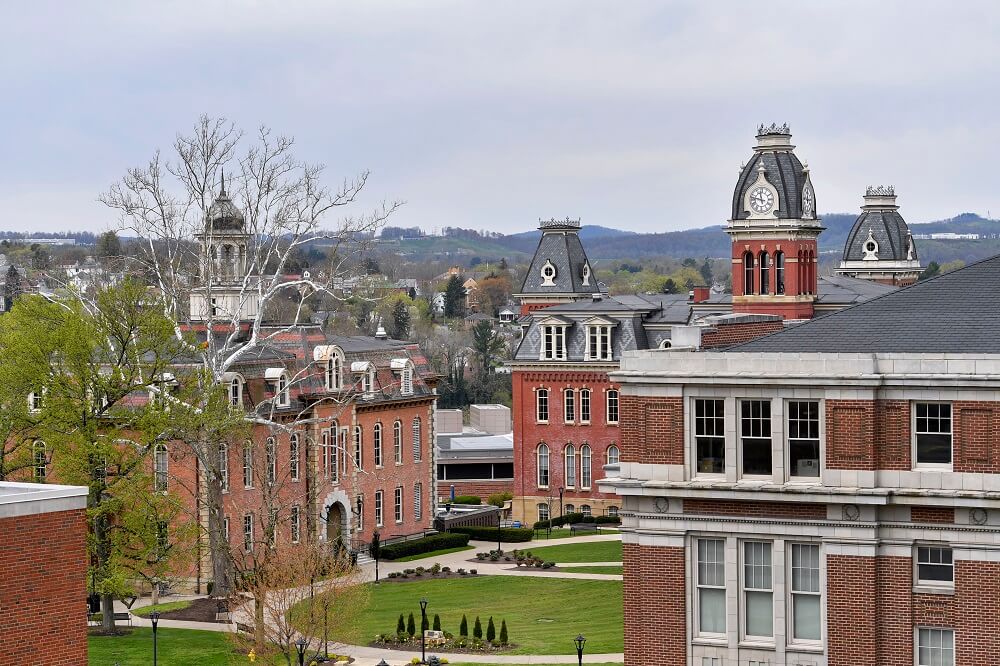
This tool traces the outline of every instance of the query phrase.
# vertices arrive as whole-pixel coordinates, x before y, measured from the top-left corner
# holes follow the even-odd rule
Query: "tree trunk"
[[[159,602],[159,595],[160,587],[159,580],[155,580],[152,582],[151,595],[151,605],[157,605]]]
[[[209,550],[211,559],[213,587],[212,596],[218,598],[228,598],[233,593],[231,556],[223,529],[222,489],[220,480],[216,471],[218,464],[212,466],[207,466],[206,501],[208,516]]]
[[[113,633],[115,629],[114,610],[114,600],[112,595],[108,594],[101,594],[102,629],[104,633]]]
[[[265,604],[266,592],[259,589],[254,592],[254,632],[255,648],[258,654],[264,654],[266,644],[265,635]]]

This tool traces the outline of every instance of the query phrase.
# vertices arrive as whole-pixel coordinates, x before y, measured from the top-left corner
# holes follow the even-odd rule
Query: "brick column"
[[[876,566],[874,557],[835,555],[826,555],[827,584],[828,666],[882,666],[877,658],[876,641]]]
[[[624,575],[624,608],[625,666],[647,666],[655,664],[667,666],[685,666],[687,662],[686,650],[687,642],[686,620],[684,547],[643,546],[625,543],[623,547]]]

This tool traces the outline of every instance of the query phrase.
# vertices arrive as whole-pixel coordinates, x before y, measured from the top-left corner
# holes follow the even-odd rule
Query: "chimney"
[[[690,302],[695,304],[707,301],[710,297],[710,288],[706,286],[695,286],[690,293]]]

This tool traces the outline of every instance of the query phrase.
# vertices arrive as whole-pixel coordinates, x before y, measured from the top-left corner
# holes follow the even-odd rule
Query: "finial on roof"
[[[791,133],[787,122],[780,125],[773,123],[769,125],[760,124],[758,128],[757,136],[772,135],[787,135]]]
[[[868,186],[866,190],[865,196],[895,196],[894,187],[890,185],[888,186],[879,185],[877,186]]]
[[[220,179],[221,183],[220,196],[225,197],[226,195],[225,181],[224,170],[224,165],[221,169],[221,177]]]

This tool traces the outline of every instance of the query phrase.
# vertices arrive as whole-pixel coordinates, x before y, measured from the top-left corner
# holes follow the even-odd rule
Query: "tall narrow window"
[[[744,288],[743,293],[746,295],[752,295],[754,292],[754,258],[752,252],[745,252],[743,256],[744,282]]]
[[[763,295],[769,294],[770,290],[769,274],[770,270],[770,258],[768,253],[765,251],[760,253],[759,258],[760,286],[759,292]]]
[[[376,423],[373,428],[374,463],[376,467],[383,467],[382,435],[382,423]]]
[[[536,390],[536,421],[543,423],[548,423],[548,389],[541,388]]]
[[[403,520],[403,487],[397,486],[394,492],[394,518],[396,523],[401,523]]]
[[[293,505],[290,510],[290,534],[292,543],[299,543],[301,534],[301,524],[300,507],[297,505]]]
[[[243,447],[243,476],[244,488],[247,489],[253,488],[253,455],[252,442],[248,440]]]
[[[819,546],[812,544],[791,544],[792,578],[791,584],[792,604],[792,635],[795,640],[817,641],[821,640],[821,600],[819,552]]]
[[[348,429],[339,427],[335,421],[335,425],[331,430],[331,452],[330,456],[331,474],[331,480],[336,483],[339,479],[339,470],[340,462],[342,458],[346,469],[347,465],[347,457],[346,446]]]
[[[550,514],[548,504],[544,503],[537,503],[537,509],[538,521],[545,521],[549,520]]]
[[[336,431],[332,429],[324,429],[321,433],[321,453],[324,478],[330,478],[331,471],[330,466],[331,440],[332,434]]]
[[[377,490],[374,495],[374,509],[375,523],[376,527],[383,527],[383,490]]]
[[[789,461],[790,475],[796,477],[816,477],[820,476],[819,405],[818,401],[790,401],[787,405]]]
[[[414,517],[417,521],[422,519],[422,483],[418,482],[414,484],[414,495],[413,499],[414,507]]]
[[[44,441],[40,440],[35,440],[32,445],[34,466],[33,471],[34,480],[38,482],[44,482],[47,474],[46,453],[46,445]]]
[[[229,517],[223,517],[223,523],[222,530],[226,546],[228,547],[230,540],[230,522]]]
[[[742,474],[747,475],[770,475],[772,471],[771,410],[771,404],[769,400],[741,400],[740,428],[742,452]]]
[[[619,391],[614,389],[607,390],[607,422],[610,424],[615,424],[619,422]]]
[[[580,452],[581,462],[581,489],[590,489],[592,484],[592,455],[591,446],[584,444],[581,448]]]
[[[574,488],[576,485],[576,462],[575,449],[573,445],[569,444],[564,449],[564,463],[565,485],[568,488]]]
[[[612,360],[611,335],[611,327],[608,325],[588,325],[587,348],[587,358],[590,360]]]
[[[276,481],[276,441],[274,437],[268,437],[265,444],[266,464],[266,469],[267,481],[269,485],[273,485]]]
[[[298,433],[294,433],[290,436],[289,447],[290,477],[291,481],[300,481],[300,462],[299,439]]]
[[[549,484],[549,449],[546,444],[542,443],[538,445],[536,453],[537,459],[537,486],[540,488],[548,488]]]
[[[244,549],[247,553],[252,552],[254,541],[253,531],[254,533],[253,514],[245,514],[243,519]]]
[[[937,466],[950,465],[952,461],[952,428],[951,405],[947,403],[915,403],[914,414],[915,461],[919,465],[926,465]]]
[[[395,420],[393,427],[394,451],[394,459],[396,464],[402,464],[403,451],[402,432],[402,424],[400,420]]]
[[[154,483],[154,490],[157,492],[167,492],[168,478],[169,457],[166,445],[161,443],[156,445],[154,453],[154,470],[155,474]]]
[[[359,470],[363,469],[363,435],[362,426],[358,425],[354,427],[354,436],[353,440],[354,450],[354,465]]]
[[[412,424],[412,428],[413,440],[412,445],[414,462],[418,462],[422,460],[422,431],[421,427],[422,423],[420,417],[414,417]]]
[[[413,369],[408,366],[402,370],[401,377],[401,391],[402,395],[411,395],[413,392]]]
[[[357,518],[357,523],[356,527],[359,531],[363,529],[364,525],[364,510],[365,506],[364,499],[363,495],[356,495],[356,504],[360,509]]]
[[[724,400],[718,399],[698,399],[694,400],[695,424],[696,472],[703,474],[725,474],[725,437],[724,414]]]
[[[620,452],[619,448],[615,445],[610,445],[607,450],[606,455],[607,465],[618,465],[620,460]]]
[[[765,637],[769,638],[773,636],[773,604],[771,544],[766,542],[748,541],[743,543],[744,557],[744,573],[743,577],[745,617],[744,630],[746,637]]]
[[[696,577],[698,612],[698,634],[726,634],[726,588],[725,565],[725,541],[721,539],[697,539],[697,568]]]
[[[234,377],[230,383],[230,402],[233,407],[238,407],[242,405],[242,382],[239,377]]]
[[[775,293],[782,296],[785,292],[785,283],[784,276],[785,272],[784,259],[784,254],[781,250],[774,253],[775,286]]]
[[[29,393],[28,398],[29,411],[33,412],[37,412],[41,410],[43,406],[43,401],[44,391],[36,391]]]
[[[930,628],[918,628],[917,645],[917,666],[954,666],[955,662],[954,643],[954,630],[950,629]]]
[[[566,327],[562,325],[547,325],[542,327],[543,346],[542,347],[542,360],[566,360]]]
[[[580,389],[580,422],[586,424],[590,422],[591,418],[591,393],[590,389]]]
[[[342,373],[342,360],[338,354],[333,354],[327,361],[325,369],[325,374],[326,386],[328,390],[340,390],[342,387],[341,381]]]
[[[219,471],[221,488],[222,492],[229,492],[229,472],[228,445],[225,443],[221,443],[219,450]]]
[[[289,383],[287,374],[283,373],[278,376],[277,383],[277,403],[279,407],[286,407],[290,405],[290,400]]]
[[[568,388],[563,390],[564,396],[564,419],[565,423],[573,423],[575,420],[575,394],[574,389]]]

